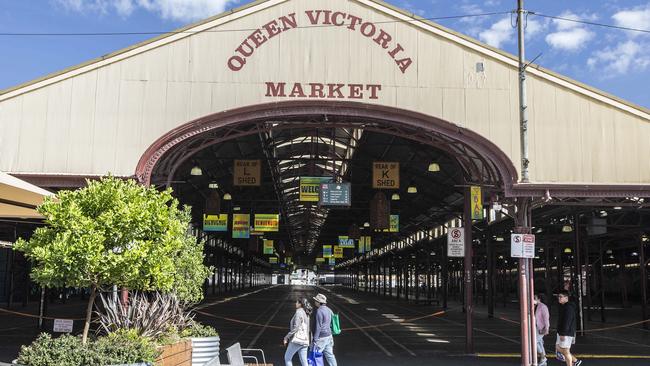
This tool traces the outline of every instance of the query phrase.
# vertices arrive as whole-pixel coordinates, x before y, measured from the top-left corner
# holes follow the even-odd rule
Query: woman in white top
[[[309,329],[309,317],[312,311],[312,308],[309,302],[306,298],[302,298],[295,303],[296,311],[290,322],[290,331],[284,338],[284,344],[287,348],[284,357],[286,366],[293,366],[292,359],[297,351],[302,366],[308,366],[307,357],[308,347],[310,342]]]

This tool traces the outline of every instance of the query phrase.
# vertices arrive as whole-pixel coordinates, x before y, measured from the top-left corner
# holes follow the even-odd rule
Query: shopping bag
[[[331,331],[333,335],[339,335],[341,332],[340,324],[339,319],[339,315],[334,313],[332,313],[331,318]]]
[[[308,359],[308,365],[311,366],[324,366],[323,355],[323,353],[321,352],[316,351],[314,347],[313,347],[309,349],[307,361]]]

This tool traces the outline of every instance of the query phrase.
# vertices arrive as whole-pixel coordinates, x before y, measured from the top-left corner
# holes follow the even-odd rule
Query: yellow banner
[[[263,240],[263,254],[273,254],[274,252],[274,241],[272,240]]]
[[[254,214],[254,230],[260,232],[275,232],[279,231],[279,214]]]
[[[333,179],[330,177],[300,177],[300,185],[299,200],[305,202],[319,202],[320,183],[330,182]]]
[[[203,231],[208,232],[226,232],[228,229],[228,214],[209,215],[203,214]]]
[[[250,214],[233,214],[232,238],[250,238]]]
[[[325,262],[325,258],[321,257],[317,257],[316,259],[316,263],[323,263]]]
[[[336,258],[343,258],[343,250],[344,248],[340,246],[334,246],[333,249],[333,257]]]
[[[482,191],[480,186],[470,186],[471,208],[471,218],[474,220],[483,220],[483,208],[482,195]]]

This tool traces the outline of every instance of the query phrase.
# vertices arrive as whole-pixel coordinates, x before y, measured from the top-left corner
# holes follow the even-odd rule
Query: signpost
[[[351,187],[350,183],[322,183],[320,186],[320,206],[351,206]]]
[[[232,238],[239,239],[246,238],[250,238],[250,214],[233,214]]]
[[[234,160],[233,179],[233,186],[260,186],[261,182],[261,160]]]
[[[203,214],[203,232],[226,232],[228,229],[228,214],[209,215]]]
[[[279,231],[279,214],[254,214],[254,230],[258,232],[275,232]]]
[[[465,247],[464,236],[465,238],[464,228],[460,227],[461,228],[450,228],[448,231],[448,240],[447,253],[448,257],[464,257],[465,253]]]
[[[399,189],[400,183],[399,162],[373,162],[373,176],[372,187],[376,189]]]
[[[320,198],[319,194],[320,190],[320,185],[323,183],[331,182],[333,178],[329,177],[300,177],[300,187],[299,200],[302,202],[318,202]]]
[[[535,234],[511,234],[511,257],[516,258],[535,258]]]

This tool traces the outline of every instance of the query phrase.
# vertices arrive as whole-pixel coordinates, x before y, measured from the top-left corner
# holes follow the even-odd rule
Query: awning
[[[36,212],[35,208],[42,203],[45,196],[50,196],[54,195],[53,193],[34,185],[14,177],[6,173],[0,172],[0,218],[42,218],[42,216]]]

